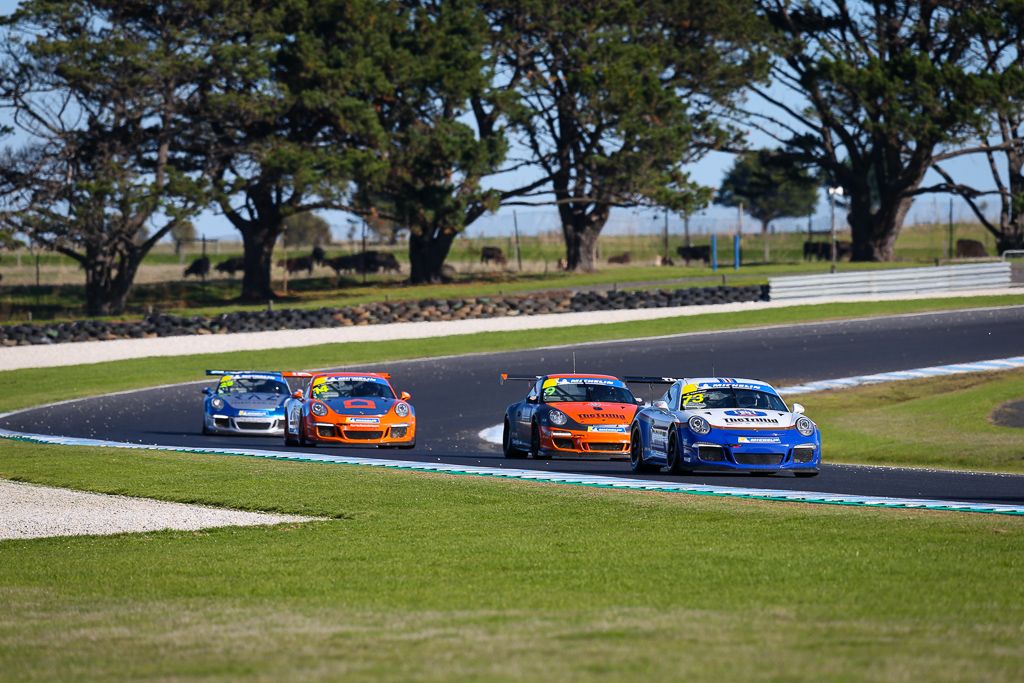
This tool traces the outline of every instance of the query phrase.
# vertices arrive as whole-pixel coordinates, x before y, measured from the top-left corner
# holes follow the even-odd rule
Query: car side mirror
[[[794,403],[792,408],[792,412],[798,414],[803,414],[805,411],[805,407],[798,403]]]
[[[653,407],[657,409],[668,411],[669,409],[667,402],[658,400],[653,403]]]
[[[205,395],[209,396],[213,395],[214,392],[213,392],[212,388],[208,387],[206,387],[202,389],[202,393]]]
[[[526,399],[528,403],[537,403],[538,399],[537,395],[533,394],[529,394]]]
[[[303,398],[303,394],[302,390],[297,390],[292,393],[292,397],[300,400]]]
[[[643,406],[645,403],[644,399],[639,397],[635,397],[635,403],[639,406]]]
[[[400,399],[404,401],[408,401],[412,398],[410,393],[406,391],[402,391],[400,394]]]

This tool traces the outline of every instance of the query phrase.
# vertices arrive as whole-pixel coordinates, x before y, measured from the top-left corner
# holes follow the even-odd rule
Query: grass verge
[[[156,385],[200,379],[204,370],[211,367],[297,369],[360,364],[378,364],[394,360],[479,352],[496,352],[550,346],[693,332],[725,330],[756,326],[834,320],[858,317],[1024,304],[1024,295],[957,297],[940,299],[809,305],[731,313],[714,313],[644,321],[513,332],[486,333],[383,342],[330,344],[299,348],[160,358],[148,358],[53,368],[28,369],[0,372],[0,383],[8,389],[0,395],[0,412],[51,402],[57,398],[67,399]]]
[[[1024,520],[959,514],[836,508],[585,489],[360,468],[207,456],[3,443],[0,477],[111,493],[330,517],[332,521],[272,527],[0,542],[0,669],[8,679],[401,680],[837,680],[1017,681],[1024,675],[1024,586],[1020,585]]]
[[[1024,398],[1024,369],[895,382],[800,396],[799,401],[813,407],[813,417],[821,426],[825,439],[825,457],[828,462],[929,467],[1023,473],[1024,469],[1024,429],[993,424],[990,416],[1003,403]]]

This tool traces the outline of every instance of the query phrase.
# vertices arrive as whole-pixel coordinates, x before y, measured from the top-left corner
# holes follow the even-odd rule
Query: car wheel
[[[502,440],[504,457],[511,459],[517,459],[525,457],[526,453],[512,445],[510,425],[507,418],[504,423]]]
[[[793,472],[796,477],[805,478],[813,477],[818,476],[819,472],[818,470],[796,470]]]
[[[207,426],[205,420],[204,420],[202,425],[201,432],[204,435],[212,435],[213,433]]]
[[[674,434],[670,439],[666,456],[667,464],[667,469],[669,473],[677,475],[682,474],[687,474],[693,471],[689,468],[684,466],[678,444],[678,440]]]
[[[286,447],[295,447],[301,445],[299,439],[289,434],[287,423],[285,427],[284,440]]]
[[[643,451],[642,440],[638,430],[634,430],[631,435],[630,450],[630,465],[633,472],[640,473],[648,473],[656,471],[658,468],[645,462],[643,456]]]
[[[307,439],[306,434],[305,426],[305,422],[300,416],[299,427],[299,435],[298,440],[300,445],[304,446],[315,447],[316,445],[315,440]]]
[[[552,456],[541,453],[540,442],[540,436],[539,429],[536,423],[533,423],[531,431],[531,443],[530,454],[535,459],[550,459]]]

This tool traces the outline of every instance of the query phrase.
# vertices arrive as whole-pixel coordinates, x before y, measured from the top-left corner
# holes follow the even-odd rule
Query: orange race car
[[[416,445],[416,416],[406,391],[397,396],[389,381],[390,375],[383,373],[349,372],[322,372],[318,373],[293,373],[293,375],[310,377],[306,389],[295,391],[284,405],[286,419],[285,442],[288,446],[328,444],[386,448],[391,447],[410,449]]]
[[[527,398],[507,407],[503,430],[503,449],[506,458],[520,458],[530,454],[535,458],[549,458],[553,455],[628,457],[630,441],[629,427],[642,401],[634,397],[624,382],[614,376],[589,374],[560,374],[525,376],[512,376],[501,374],[502,383],[509,380],[525,380],[530,383]]]

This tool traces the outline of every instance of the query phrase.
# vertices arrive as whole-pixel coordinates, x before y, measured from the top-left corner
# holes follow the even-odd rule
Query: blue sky
[[[484,216],[468,228],[467,235],[509,236],[512,230],[513,211],[517,212],[520,231],[527,234],[559,229],[558,216],[553,206],[539,207],[502,207],[497,213]],[[637,233],[661,231],[664,219],[663,212],[618,209],[613,211],[605,230],[609,233]],[[993,187],[985,158],[976,155],[947,162],[946,167],[959,181],[982,188]],[[729,154],[714,152],[686,169],[697,183],[717,188],[734,158]],[[736,210],[713,206],[693,217],[690,227],[697,232],[715,231],[728,232],[734,231],[738,220]],[[949,213],[950,197],[946,195],[927,195],[917,200],[906,222],[946,222]],[[224,217],[213,211],[206,211],[195,220],[198,231],[208,237],[235,239],[237,234]],[[322,214],[331,223],[335,238],[343,239],[349,230],[351,216],[337,211]],[[529,177],[529,171],[524,170],[503,175],[489,181],[495,187],[515,187]],[[814,229],[826,229],[829,222],[828,204],[823,191]],[[953,199],[954,220],[975,220],[961,200]],[[807,220],[780,221],[779,229],[806,228]],[[18,4],[16,0],[0,0],[0,15],[11,13]],[[669,215],[669,228],[674,234],[682,230],[681,217]],[[751,145],[771,145],[765,136],[751,135]],[[941,179],[931,171],[924,184],[938,183]],[[745,221],[746,230],[756,230],[753,222],[748,216]],[[525,150],[513,148],[510,156],[525,156]],[[996,205],[990,201],[993,211]]]

